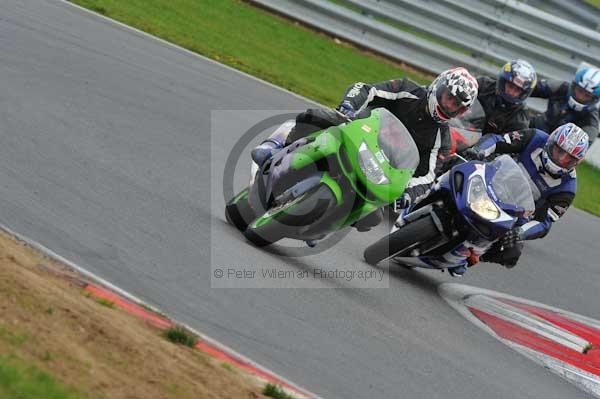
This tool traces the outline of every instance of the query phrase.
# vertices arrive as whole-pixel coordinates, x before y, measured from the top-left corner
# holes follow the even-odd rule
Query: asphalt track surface
[[[512,351],[462,318],[439,297],[436,286],[451,278],[438,272],[393,271],[388,289],[344,289],[346,283],[322,284],[332,289],[211,289],[211,266],[222,264],[282,265],[298,271],[323,262],[330,267],[360,264],[363,247],[384,233],[383,229],[362,235],[355,232],[321,255],[297,258],[279,256],[250,247],[237,232],[223,221],[223,198],[219,188],[225,159],[251,118],[239,111],[227,120],[238,129],[211,137],[210,117],[213,110],[303,109],[307,102],[238,73],[56,1],[6,0],[0,2],[0,209],[1,222],[128,291],[316,393],[326,398],[585,398],[587,394]],[[573,208],[544,241],[529,244],[518,268],[508,271],[485,264],[459,282],[507,293],[600,319],[597,294],[600,290],[600,220]],[[245,177],[239,174],[235,184],[240,187]]]

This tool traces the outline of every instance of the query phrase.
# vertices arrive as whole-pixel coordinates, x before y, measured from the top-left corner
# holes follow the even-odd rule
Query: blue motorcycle
[[[374,265],[386,259],[407,267],[417,267],[442,270],[462,266],[471,266],[501,237],[514,227],[526,223],[534,213],[535,208],[533,196],[525,174],[514,160],[508,155],[502,155],[489,162],[475,161],[465,161],[455,166],[439,178],[428,197],[408,211],[402,213],[389,234],[366,248],[364,255],[366,262]]]

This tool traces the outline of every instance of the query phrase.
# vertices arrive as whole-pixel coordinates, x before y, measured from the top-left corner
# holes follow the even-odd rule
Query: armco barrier
[[[597,139],[592,145],[587,154],[586,159],[587,162],[598,168],[600,168],[600,139]]]
[[[343,39],[358,44],[433,73],[454,65],[463,65],[479,73],[496,73],[498,67],[513,58],[524,58],[532,63],[542,78],[569,79],[582,60],[600,66],[600,33],[588,28],[584,23],[570,21],[515,0],[339,0],[335,2],[324,0],[252,0],[253,2],[274,10]],[[571,6],[561,5],[572,11],[579,1],[570,1]],[[555,2],[553,10],[560,13],[559,3]]]

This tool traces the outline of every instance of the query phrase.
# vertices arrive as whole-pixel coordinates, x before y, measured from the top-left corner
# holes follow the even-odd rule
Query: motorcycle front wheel
[[[256,216],[249,203],[248,198],[248,187],[231,199],[226,205],[225,214],[227,222],[235,226],[240,231],[245,231],[249,223],[254,220]]]
[[[281,239],[287,237],[293,237],[299,239],[296,235],[302,230],[321,218],[336,203],[334,195],[329,187],[325,185],[319,185],[297,198],[284,204],[278,206],[269,210],[251,223],[244,232],[245,237],[252,243],[257,246],[261,247],[272,244]]]
[[[400,256],[409,250],[421,243],[431,240],[440,234],[430,214],[406,225],[398,230],[382,238],[365,249],[364,254],[365,261],[371,265],[375,265],[382,261],[395,256]]]

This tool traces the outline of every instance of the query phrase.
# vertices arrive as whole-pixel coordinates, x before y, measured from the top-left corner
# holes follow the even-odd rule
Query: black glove
[[[522,242],[524,238],[524,233],[520,226],[512,229],[503,236],[500,240],[501,247],[505,251],[518,245],[518,243]]]
[[[338,107],[338,111],[343,114],[350,119],[354,119],[356,116],[356,110],[355,110],[353,105],[348,101],[343,101]]]
[[[485,152],[476,146],[473,146],[463,150],[462,154],[466,159],[475,160],[483,160],[487,157],[486,156]]]

